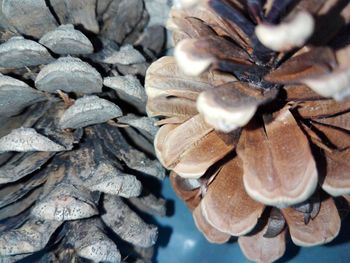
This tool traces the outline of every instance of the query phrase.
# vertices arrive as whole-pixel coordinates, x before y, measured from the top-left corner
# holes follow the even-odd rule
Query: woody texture
[[[160,118],[157,123],[160,127],[154,142],[156,154],[162,165],[171,171],[170,180],[175,191],[191,210],[197,227],[211,243],[226,243],[232,236],[237,237],[240,248],[248,259],[258,262],[270,262],[282,257],[286,249],[286,240],[291,239],[297,246],[315,246],[330,242],[339,234],[342,219],[348,213],[350,198],[350,41],[349,37],[350,1],[334,0],[301,0],[297,1],[285,0],[217,0],[183,1],[172,9],[166,26],[171,30],[175,46],[174,55],[161,58],[150,66],[146,73],[147,115]]]
[[[165,170],[156,159],[153,149],[153,137],[157,131],[152,118],[145,117],[146,93],[143,85],[146,69],[165,49],[166,33],[159,11],[168,9],[166,1],[120,0],[0,0],[0,7],[0,262],[151,262],[159,229],[149,221],[152,215],[165,215],[165,201],[157,196],[156,189],[165,174]],[[145,221],[144,214],[149,213]]]

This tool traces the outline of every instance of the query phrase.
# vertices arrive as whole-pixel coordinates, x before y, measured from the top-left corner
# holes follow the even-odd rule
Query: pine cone
[[[151,262],[158,231],[156,226],[146,223],[140,216],[142,212],[160,215],[165,215],[164,200],[156,197],[145,185],[153,185],[166,174],[164,169],[155,159],[152,143],[156,130],[153,119],[144,116],[146,99],[143,83],[146,68],[163,50],[165,42],[165,29],[159,25],[147,26],[149,15],[142,0],[90,0],[86,1],[64,0],[1,0],[0,8],[0,127],[0,262],[14,262],[22,259],[26,262],[81,262],[83,258],[98,262]]]
[[[286,236],[290,236],[294,244],[302,246],[314,246],[332,241],[338,234],[341,222],[349,207],[350,181],[350,134],[350,99],[349,62],[350,50],[349,39],[350,1],[308,1],[217,0],[213,1],[183,1],[183,8],[173,8],[167,25],[173,32],[175,47],[174,57],[164,57],[151,65],[146,74],[147,109],[148,115],[164,117],[158,122],[161,127],[155,138],[155,147],[158,158],[165,167],[173,171],[171,177],[173,188],[193,212],[195,223],[210,242],[221,243],[228,241],[231,236],[238,236],[238,242],[243,252],[251,261],[270,262],[282,257],[286,248]]]

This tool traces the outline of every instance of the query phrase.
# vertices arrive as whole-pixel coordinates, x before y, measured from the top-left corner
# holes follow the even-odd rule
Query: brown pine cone
[[[303,1],[224,0],[184,1],[182,7],[173,9],[167,25],[173,32],[175,47],[174,57],[163,57],[151,65],[146,74],[147,109],[148,115],[162,117],[158,123],[161,127],[155,138],[155,147],[158,158],[165,167],[173,171],[171,178],[174,189],[190,208],[197,226],[210,242],[224,243],[232,236],[236,236],[243,252],[250,260],[262,262],[274,261],[284,254],[286,247],[286,236],[290,236],[294,243],[301,246],[314,246],[332,241],[338,234],[341,224],[341,218],[348,212],[350,188],[350,67],[349,63],[350,51],[349,39],[350,1]]]

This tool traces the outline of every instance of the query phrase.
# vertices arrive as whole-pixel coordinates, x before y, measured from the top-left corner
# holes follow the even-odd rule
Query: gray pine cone
[[[157,130],[152,119],[144,116],[146,97],[143,85],[146,68],[165,50],[166,33],[163,27],[154,23],[148,24],[150,17],[144,0],[0,0],[0,262],[87,262],[151,262],[158,231],[156,226],[146,223],[140,216],[140,212],[161,215],[165,215],[165,200],[156,197],[148,187],[164,177],[165,171],[154,158],[152,143]]]

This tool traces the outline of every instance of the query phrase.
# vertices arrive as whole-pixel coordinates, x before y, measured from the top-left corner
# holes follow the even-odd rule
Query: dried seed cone
[[[350,99],[349,64],[350,48],[348,35],[350,16],[350,1],[313,1],[205,0],[199,1],[180,1],[180,7],[173,9],[167,25],[172,32],[175,45],[174,57],[163,57],[151,65],[146,74],[147,109],[148,115],[161,117],[158,123],[160,127],[154,142],[157,155],[162,164],[172,171],[171,178],[173,188],[193,212],[194,222],[210,242],[224,243],[232,236],[238,236],[238,242],[244,254],[252,261],[269,262],[276,260],[284,254],[286,247],[286,238],[290,237],[295,244],[302,246],[314,246],[332,241],[339,233],[341,222],[349,207],[350,181]]]
[[[165,29],[160,25],[148,24],[150,16],[143,0],[90,0],[86,1],[66,0],[37,0],[13,1],[1,0],[0,5],[0,262],[84,262],[88,260],[95,262],[151,262],[158,231],[157,227],[144,221],[141,216],[141,212],[157,215],[165,215],[164,200],[156,197],[146,185],[150,186],[165,177],[164,169],[155,159],[152,144],[156,129],[153,119],[145,116],[146,93],[143,85],[145,72],[150,63],[162,52],[165,42]]]

